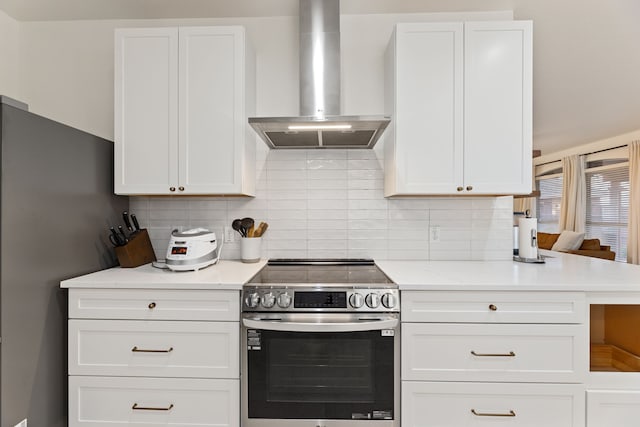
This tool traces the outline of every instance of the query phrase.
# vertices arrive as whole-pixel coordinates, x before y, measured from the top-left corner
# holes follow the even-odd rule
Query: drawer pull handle
[[[509,413],[486,413],[478,412],[474,409],[471,409],[471,411],[475,416],[488,417],[514,417],[517,415],[516,414],[513,410],[509,410]]]
[[[173,351],[173,347],[168,348],[170,349],[164,350],[144,349],[140,349],[136,346],[134,346],[131,351],[134,352],[156,353],[169,353]]]
[[[497,306],[493,304],[490,304],[489,306],[489,310],[492,311],[497,311]]]
[[[516,355],[512,350],[508,353],[478,353],[473,350],[470,352],[473,356],[480,357],[515,357]]]
[[[154,309],[156,307],[156,303],[155,302],[151,302],[150,304],[149,302],[148,308],[150,309]]]
[[[174,406],[173,404],[170,404],[169,407],[146,407],[140,406],[139,407],[137,403],[134,403],[132,407],[133,410],[141,410],[160,411],[167,411],[171,410]]]

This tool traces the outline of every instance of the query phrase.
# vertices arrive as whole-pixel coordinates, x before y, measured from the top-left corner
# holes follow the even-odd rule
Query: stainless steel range
[[[243,289],[242,342],[242,427],[399,427],[399,295],[396,285],[376,267],[372,260],[271,260]]]

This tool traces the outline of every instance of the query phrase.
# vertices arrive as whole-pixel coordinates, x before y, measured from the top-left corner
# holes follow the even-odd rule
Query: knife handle
[[[129,241],[125,232],[124,231],[122,226],[120,224],[118,227],[118,231],[124,241],[123,245],[124,244],[128,243],[128,241]]]
[[[131,214],[130,217],[131,221],[133,222],[134,230],[135,232],[140,231],[140,229],[141,229],[136,216],[135,214]]]
[[[122,215],[124,223],[128,230],[128,231],[132,232],[133,230],[133,229],[130,222],[128,213],[127,211],[123,211]]]

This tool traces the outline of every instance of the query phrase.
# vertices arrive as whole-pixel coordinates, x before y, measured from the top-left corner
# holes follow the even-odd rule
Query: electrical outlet
[[[234,241],[234,230],[229,226],[224,226],[224,243],[233,243]]]
[[[440,242],[440,226],[430,226],[429,232],[430,236],[430,241],[433,242]]]
[[[14,426],[15,427],[27,427],[27,420],[26,418],[19,423]]]

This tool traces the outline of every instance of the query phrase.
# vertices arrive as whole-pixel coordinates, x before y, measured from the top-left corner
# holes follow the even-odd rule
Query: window
[[[627,243],[629,204],[629,172],[628,163],[621,165],[604,166],[586,169],[587,210],[586,215],[586,237],[600,239],[602,245],[610,245],[612,250],[616,252],[616,261],[626,262],[627,254]]]
[[[549,233],[559,233],[559,228],[560,209],[562,194],[562,188],[563,182],[562,175],[553,174],[555,175],[538,177],[537,182],[537,189],[541,192],[537,200],[538,231]]]

